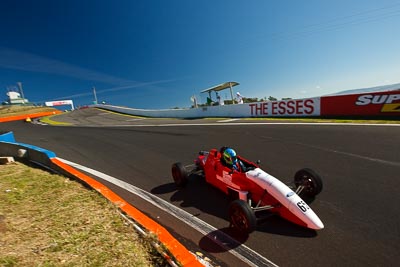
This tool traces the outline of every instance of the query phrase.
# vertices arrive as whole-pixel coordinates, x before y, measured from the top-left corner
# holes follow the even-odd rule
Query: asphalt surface
[[[42,126],[17,122],[0,124],[0,131],[13,131],[17,141],[31,144],[54,151],[60,157],[97,170],[127,182],[152,193],[236,238],[240,242],[280,266],[384,266],[397,265],[400,260],[400,205],[399,182],[400,174],[400,126],[375,126],[278,124],[251,124],[258,121],[243,121],[245,125],[231,125],[240,122],[221,119],[205,120],[146,119],[118,115],[98,110],[89,109],[65,114],[51,119],[59,121],[74,123],[73,127]],[[177,190],[172,181],[170,173],[171,164],[177,161],[191,163],[199,151],[231,145],[239,154],[251,160],[261,159],[261,168],[284,181],[290,181],[297,170],[306,167],[312,168],[322,176],[325,188],[310,206],[325,224],[325,229],[317,232],[296,226],[278,217],[272,217],[248,237],[238,236],[228,228],[227,213],[228,202],[223,195],[200,180],[191,180],[185,190]],[[179,240],[190,248],[196,247],[222,266],[245,266],[225,250],[217,246],[207,237],[203,236],[182,223],[126,192],[120,191],[121,195],[170,230]]]

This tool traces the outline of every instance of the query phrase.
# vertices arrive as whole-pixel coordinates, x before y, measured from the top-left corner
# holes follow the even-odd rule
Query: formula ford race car
[[[286,219],[294,223],[307,228],[318,230],[323,229],[324,225],[316,214],[300,196],[306,199],[311,199],[321,192],[322,188],[322,181],[319,175],[312,170],[307,168],[297,171],[294,177],[294,186],[290,187],[286,185],[276,178],[262,170],[258,165],[260,162],[254,163],[239,156],[237,158],[241,165],[240,171],[234,170],[223,164],[221,157],[224,147],[220,151],[213,149],[209,151],[201,151],[193,164],[185,166],[179,162],[172,164],[172,174],[175,184],[179,187],[184,187],[188,181],[189,176],[193,174],[197,174],[205,177],[205,181],[225,193],[232,201],[229,206],[228,211],[229,220],[231,225],[242,233],[250,233],[255,230],[258,223],[267,217],[272,214],[277,214]]]

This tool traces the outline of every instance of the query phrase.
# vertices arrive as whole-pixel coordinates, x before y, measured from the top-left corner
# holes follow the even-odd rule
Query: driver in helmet
[[[240,172],[244,172],[245,171],[245,167],[243,163],[237,158],[237,156],[236,152],[232,148],[226,147],[222,147],[220,151],[221,153],[221,160],[222,164],[228,167],[233,170]]]

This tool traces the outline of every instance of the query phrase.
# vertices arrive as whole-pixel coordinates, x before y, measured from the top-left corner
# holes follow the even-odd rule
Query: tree
[[[258,98],[254,97],[256,98],[246,98],[242,99],[244,100],[244,103],[249,103],[258,102],[259,101]]]
[[[277,98],[270,96],[268,98],[269,101],[277,101]]]

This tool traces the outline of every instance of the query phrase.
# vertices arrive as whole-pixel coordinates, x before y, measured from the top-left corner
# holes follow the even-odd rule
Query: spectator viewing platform
[[[232,87],[239,85],[239,83],[237,82],[225,82],[225,83],[215,86],[212,87],[201,91],[201,93],[208,93],[209,96],[207,98],[207,105],[212,105],[215,103],[220,105],[224,105],[224,101],[222,100],[220,100],[220,95],[219,97],[218,92],[229,88],[230,90],[231,100],[232,102],[229,101],[229,104],[234,104],[235,102],[233,91]],[[212,94],[213,90],[216,94],[216,96],[217,102],[213,101],[212,98]]]

